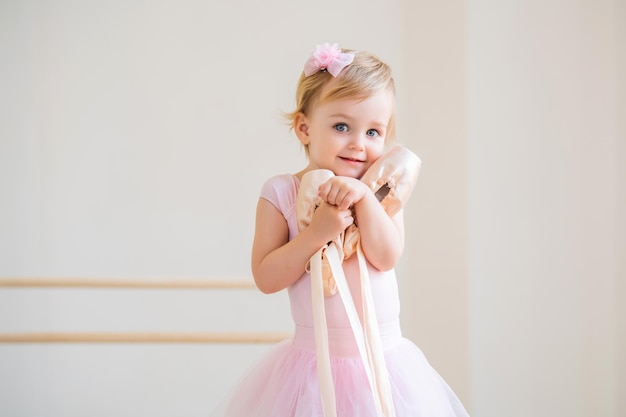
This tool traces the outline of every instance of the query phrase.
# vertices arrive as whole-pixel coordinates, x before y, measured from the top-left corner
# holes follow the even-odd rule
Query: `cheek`
[[[384,152],[384,143],[382,140],[381,143],[378,143],[374,144],[368,148],[368,156],[372,159],[378,159]]]

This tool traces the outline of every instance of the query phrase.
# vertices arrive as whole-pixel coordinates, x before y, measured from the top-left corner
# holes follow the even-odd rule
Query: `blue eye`
[[[381,134],[375,129],[369,129],[366,133],[367,136],[374,137],[378,136]]]
[[[339,132],[347,132],[348,130],[348,126],[344,123],[338,123],[334,125],[334,129]]]

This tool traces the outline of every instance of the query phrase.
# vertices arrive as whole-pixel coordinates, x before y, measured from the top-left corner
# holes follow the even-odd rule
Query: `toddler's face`
[[[366,99],[343,99],[335,101],[316,103],[307,116],[302,115],[296,122],[295,130],[298,137],[303,144],[308,146],[309,160],[308,170],[324,168],[333,171],[336,175],[360,178],[367,170],[383,153],[388,124],[392,116],[394,95],[391,91],[383,90]]]

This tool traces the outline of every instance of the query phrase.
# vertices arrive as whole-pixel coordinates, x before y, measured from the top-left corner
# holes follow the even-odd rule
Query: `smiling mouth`
[[[340,157],[341,160],[351,163],[361,163],[365,162],[365,161],[353,158],[344,157]]]

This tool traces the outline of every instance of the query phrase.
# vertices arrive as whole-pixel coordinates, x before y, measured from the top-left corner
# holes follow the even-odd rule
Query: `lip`
[[[360,165],[364,163],[366,162],[364,160],[356,159],[358,158],[344,157],[340,156],[339,158],[344,162],[353,165]]]

